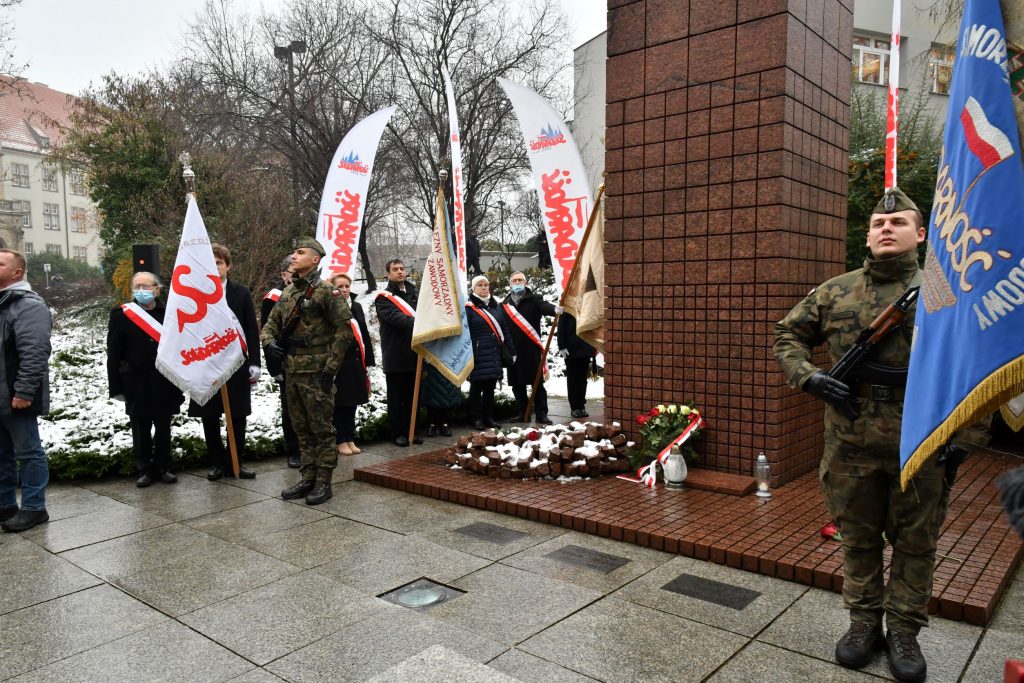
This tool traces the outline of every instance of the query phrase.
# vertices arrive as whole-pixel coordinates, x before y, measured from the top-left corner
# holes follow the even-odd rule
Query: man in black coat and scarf
[[[527,285],[527,278],[523,272],[513,272],[510,277],[510,293],[503,301],[502,308],[508,321],[514,345],[518,353],[515,363],[507,370],[507,378],[517,402],[519,411],[518,421],[528,422],[530,417],[527,413],[528,402],[528,387],[532,387],[541,362],[544,349],[544,341],[541,337],[541,316],[554,316],[561,313],[561,308],[545,301],[533,293]],[[534,409],[537,423],[546,425],[553,423],[548,417],[547,397],[542,378],[534,397]]]
[[[380,332],[383,367],[385,373],[390,435],[395,445],[402,447],[410,446],[407,436],[412,415],[417,355],[412,349],[411,345],[418,294],[418,290],[412,283],[407,281],[405,264],[399,259],[392,259],[385,264],[388,281],[386,289],[377,295],[374,304],[380,326]],[[414,443],[422,444],[422,437],[415,436]]]

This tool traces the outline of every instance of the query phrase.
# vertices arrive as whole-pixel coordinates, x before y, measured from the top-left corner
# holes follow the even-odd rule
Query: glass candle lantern
[[[755,466],[756,496],[763,498],[771,498],[770,485],[771,467],[763,451],[759,453]]]

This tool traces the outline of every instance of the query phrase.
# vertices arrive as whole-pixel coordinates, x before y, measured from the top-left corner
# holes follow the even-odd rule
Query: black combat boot
[[[281,494],[282,499],[291,500],[304,497],[315,488],[315,481],[303,479],[295,485],[282,491]]]
[[[916,683],[925,681],[927,674],[926,662],[915,635],[910,633],[888,630],[886,636],[886,643],[889,668],[896,680]]]
[[[435,424],[431,423],[428,427],[427,432],[427,437],[435,437],[438,432],[437,428]]]
[[[305,501],[308,506],[314,506],[325,502],[332,497],[332,490],[331,483],[327,482],[317,482],[315,486],[312,490],[306,497]]]
[[[881,650],[884,644],[881,627],[861,622],[853,622],[848,630],[838,642],[835,649],[835,657],[837,662],[846,668],[859,669],[867,665],[872,660],[874,651]]]

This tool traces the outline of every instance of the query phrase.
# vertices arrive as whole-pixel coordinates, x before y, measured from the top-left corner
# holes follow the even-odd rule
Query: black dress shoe
[[[413,439],[412,443],[416,445],[419,445],[423,443],[423,439],[420,435],[415,435]]]
[[[473,429],[479,431],[483,431],[487,428],[483,421],[479,420],[475,420],[472,424]]]
[[[243,464],[239,464],[239,478],[244,479],[252,479],[256,477],[256,471],[252,468]]]
[[[281,493],[281,497],[286,500],[291,500],[305,497],[308,494],[315,488],[315,481],[309,480],[302,480],[295,485],[282,491]]]
[[[852,669],[859,669],[867,665],[872,660],[874,652],[882,648],[883,642],[881,627],[859,622],[854,622],[838,642],[835,649],[835,657],[838,663],[844,667]]]
[[[162,483],[169,484],[173,484],[178,481],[176,475],[168,471],[164,471],[159,474],[159,478]]]
[[[579,416],[585,418],[590,416],[589,412],[584,409],[580,409],[579,412]]]
[[[409,443],[408,439],[404,436],[398,436],[393,441],[394,445],[401,447],[408,447]]]
[[[549,425],[553,424],[552,420],[551,420],[545,415],[543,416],[537,416],[536,423],[540,424]]]
[[[305,501],[307,505],[311,506],[320,504],[325,502],[332,497],[332,493],[331,484],[327,483],[318,483],[306,497]]]
[[[436,426],[433,424],[429,424],[426,435],[428,437],[432,437],[436,436],[438,431]]]
[[[19,512],[19,508],[16,504],[12,506],[4,507],[0,508],[0,522],[4,522],[13,517]]]
[[[206,477],[208,480],[213,481],[219,480],[223,478],[225,474],[225,472],[223,468],[219,466],[211,466],[208,470]]]
[[[486,424],[488,427],[497,429],[502,427],[502,424],[497,422],[492,419],[487,419]]]
[[[443,436],[448,437],[452,437],[452,432],[447,424],[443,424],[440,428],[439,432]]]
[[[927,674],[927,667],[926,662],[915,635],[910,633],[889,630],[886,635],[885,642],[889,669],[897,681],[906,681],[914,683],[925,681]]]
[[[514,424],[515,423],[525,422],[525,420],[520,416],[514,416],[508,420],[510,421],[509,422]]]
[[[150,486],[153,482],[153,478],[148,473],[144,473],[137,478],[136,485],[137,487],[142,488]]]
[[[301,467],[300,457],[296,455],[292,455],[288,457],[287,466],[293,469],[297,469]]]
[[[47,510],[34,511],[21,509],[12,517],[0,525],[4,531],[14,533],[22,532],[32,528],[37,525],[48,521],[49,518]]]

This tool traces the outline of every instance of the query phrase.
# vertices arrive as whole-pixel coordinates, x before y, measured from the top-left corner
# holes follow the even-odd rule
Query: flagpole
[[[228,395],[226,382],[220,386],[220,391],[225,419],[229,449],[233,471],[235,478],[239,478],[239,464]],[[195,196],[195,174],[191,167],[191,160],[189,152],[184,152],[178,157],[183,166],[182,176],[186,186],[187,195]]]
[[[556,314],[552,323],[544,349],[539,363],[526,409],[522,417],[525,418],[531,414],[535,397],[542,377],[543,370],[553,337],[557,328],[558,322],[561,314]],[[605,190],[605,186],[603,182],[599,187],[597,196],[583,236],[571,269],[567,282],[573,282],[579,263],[579,257],[583,252],[590,235],[593,224]],[[566,290],[563,290],[559,300],[559,306],[564,306]]]

